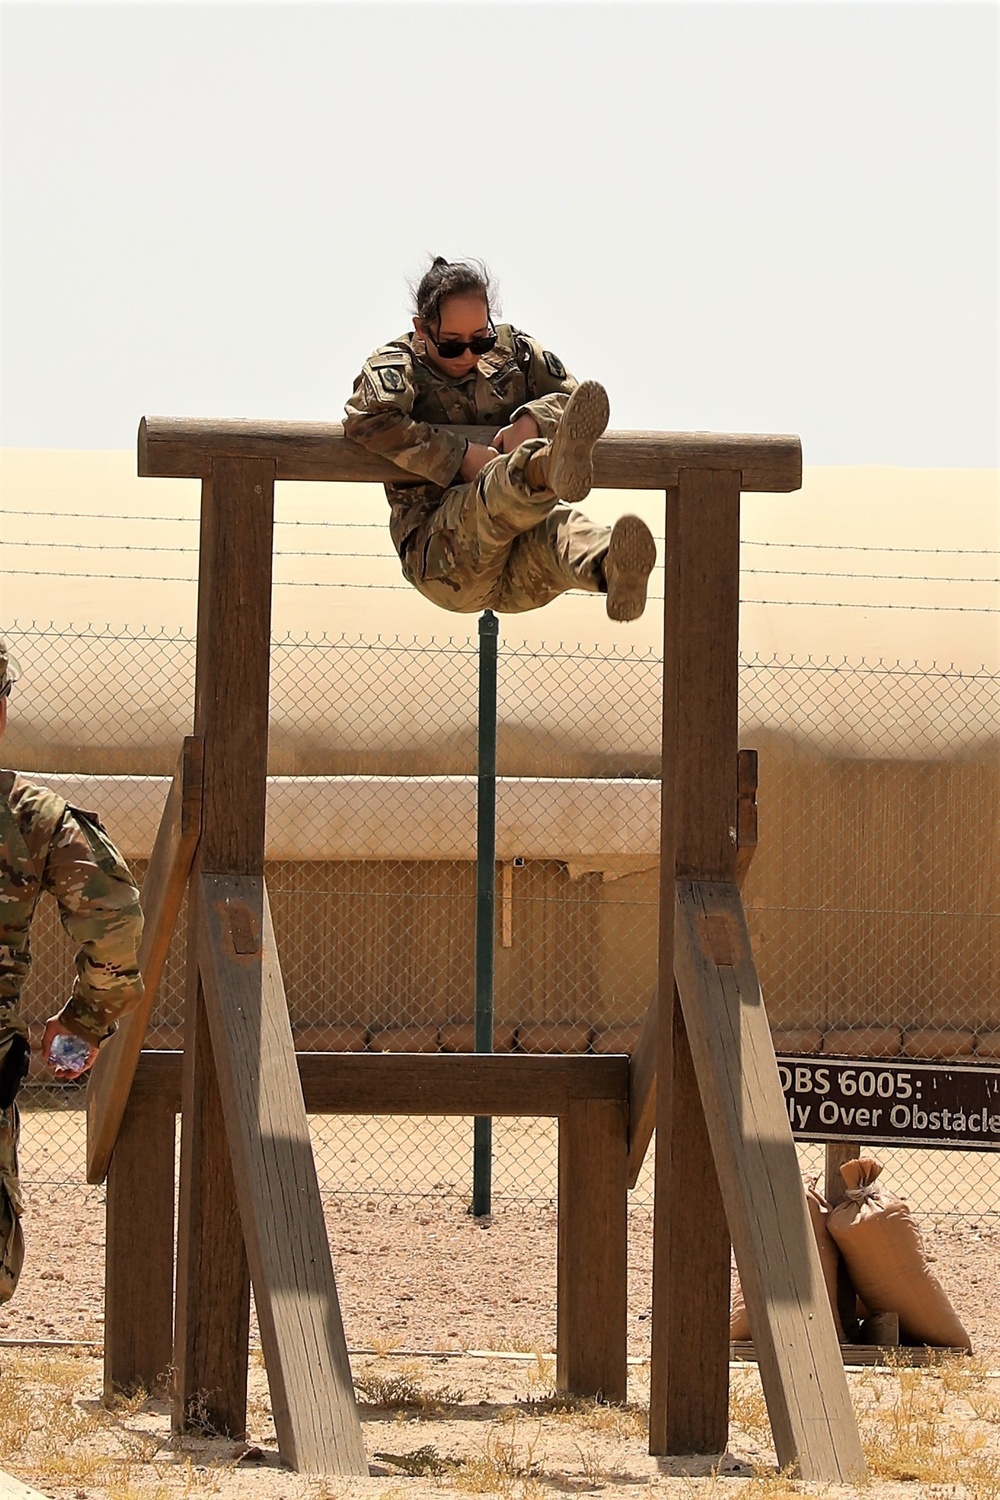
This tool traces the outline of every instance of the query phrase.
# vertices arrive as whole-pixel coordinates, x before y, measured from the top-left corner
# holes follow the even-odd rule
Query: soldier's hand
[[[477,477],[486,464],[500,455],[495,447],[470,443],[460,466],[459,475],[464,481],[469,482]]]
[[[540,436],[540,429],[534,417],[529,413],[525,412],[512,423],[500,430],[493,439],[494,446],[500,453],[512,453],[522,442]]]
[[[78,1077],[90,1069],[98,1055],[98,1048],[91,1045],[86,1059],[79,1067],[71,1069],[52,1065],[49,1058],[50,1047],[58,1035],[72,1036],[75,1040],[81,1040],[61,1024],[57,1017],[47,1019],[42,1040],[42,1050],[43,1056],[54,1078],[58,1081],[69,1081]]]

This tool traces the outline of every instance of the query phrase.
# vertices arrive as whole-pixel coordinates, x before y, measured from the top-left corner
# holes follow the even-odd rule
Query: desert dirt
[[[57,1500],[172,1500],[175,1495],[308,1500],[350,1495],[415,1499],[466,1490],[524,1497],[604,1489],[625,1495],[780,1497],[796,1493],[838,1496],[858,1489],[792,1484],[777,1474],[756,1367],[733,1366],[730,1451],[707,1460],[656,1460],[647,1453],[647,1428],[651,1227],[648,1210],[633,1211],[630,1226],[630,1402],[624,1409],[563,1400],[555,1395],[555,1211],[541,1204],[501,1209],[488,1221],[476,1222],[456,1200],[327,1199],[327,1220],[373,1478],[347,1481],[292,1474],[280,1466],[262,1356],[252,1347],[248,1441],[172,1435],[165,1392],[108,1407],[102,1403],[103,1192],[41,1185],[29,1190],[26,1264],[16,1298],[1,1311],[0,1380],[0,1467]],[[974,1359],[949,1359],[939,1369],[855,1369],[848,1377],[874,1473],[872,1500],[1000,1500],[1000,1221],[988,1215],[977,1220],[942,1217],[921,1226],[934,1267],[973,1339]],[[72,1341],[72,1347],[42,1347],[51,1340]]]

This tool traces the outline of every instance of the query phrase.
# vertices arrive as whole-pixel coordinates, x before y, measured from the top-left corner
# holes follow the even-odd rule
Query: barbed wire
[[[1000,606],[926,605],[903,603],[883,603],[868,601],[845,601],[754,599],[741,597],[740,604],[775,607],[892,610],[908,612],[959,612],[979,614],[1000,614]],[[148,584],[163,582],[197,584],[197,576],[108,574],[54,570],[6,568],[6,576],[43,577],[112,582],[136,581]],[[274,587],[287,587],[368,591],[411,591],[412,586],[404,582],[388,584],[365,582],[310,580],[290,580],[274,578],[272,582]],[[572,590],[575,597],[602,600],[605,595],[582,590]],[[649,602],[663,602],[663,594],[649,593]]]
[[[888,545],[766,540],[741,537],[741,546],[829,551],[844,551],[943,556],[1000,556],[1000,548],[964,548],[908,547]],[[187,516],[169,516],[87,512],[47,511],[43,513],[33,510],[2,507],[1,514],[39,519],[68,519],[178,523],[198,524],[197,512]],[[385,522],[289,519],[275,517],[273,526],[310,527],[387,531]],[[659,533],[654,533],[656,541],[665,542],[665,537]],[[41,542],[21,545],[46,545]]]
[[[813,578],[830,578],[859,581],[909,581],[958,584],[975,583],[1000,584],[1000,576],[977,577],[946,575],[920,575],[840,572],[787,569],[741,568],[742,576],[771,576]],[[196,547],[148,545],[28,541],[24,542],[13,540],[5,544],[10,546],[50,550],[70,550],[115,551],[157,554],[196,555],[200,550]],[[305,549],[276,549],[273,555],[277,557],[316,558],[340,558],[352,560],[397,561],[395,551],[369,552]]]

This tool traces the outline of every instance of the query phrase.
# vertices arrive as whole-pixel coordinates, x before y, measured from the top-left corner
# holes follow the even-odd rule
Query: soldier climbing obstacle
[[[449,611],[518,613],[542,606],[571,588],[607,593],[607,615],[618,622],[636,619],[643,611],[656,549],[649,529],[639,517],[625,514],[611,528],[596,524],[574,507],[592,488],[592,450],[609,422],[607,393],[594,381],[578,384],[556,356],[531,337],[508,324],[493,325],[488,274],[474,266],[437,257],[416,288],[414,331],[378,348],[366,362],[346,407],[346,436],[399,466],[401,479],[385,486],[391,509],[390,532],[406,578],[428,599]],[[470,443],[440,424],[500,426],[489,446]]]
[[[46,1022],[41,1049],[57,1081],[71,1080],[91,1068],[101,1043],[114,1032],[117,1019],[139,1001],[143,988],[136,958],[143,925],[138,890],[122,859],[95,815],[72,808],[56,793],[9,770],[0,770],[0,1304],[13,1296],[23,1261],[23,1238],[20,1225],[21,1203],[17,1156],[19,1117],[15,1100],[29,1065],[28,1027],[20,1008],[21,990],[30,966],[30,927],[40,895],[47,890],[56,900],[63,926],[78,948],[73,992],[61,1011]],[[6,729],[8,700],[16,675],[5,642],[0,637],[0,737]],[[52,1064],[51,1047],[60,1035],[79,1039],[87,1049],[78,1065],[62,1067]]]

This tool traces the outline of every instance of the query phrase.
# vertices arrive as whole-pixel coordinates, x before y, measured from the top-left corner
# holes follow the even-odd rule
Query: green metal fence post
[[[492,1053],[494,1040],[493,1002],[494,988],[495,899],[497,695],[498,617],[489,609],[479,618],[478,755],[477,778],[477,867],[475,969],[475,1051]],[[472,1213],[477,1217],[491,1213],[492,1166],[492,1118],[475,1117],[474,1128]]]

